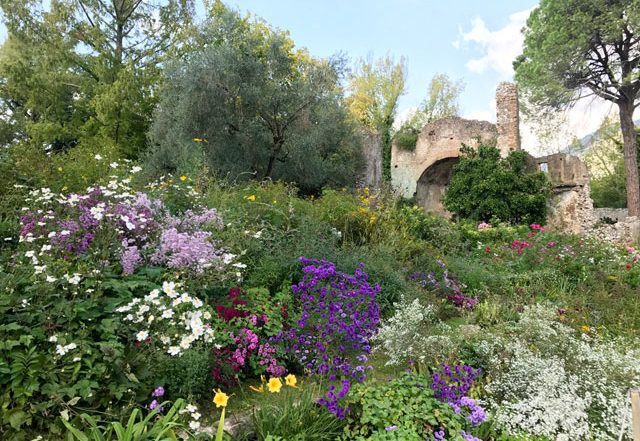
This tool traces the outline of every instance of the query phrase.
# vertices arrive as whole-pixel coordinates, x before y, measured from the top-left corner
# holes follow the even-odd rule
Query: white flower
[[[56,281],[57,279],[55,277],[48,275],[47,274],[46,280],[48,283],[52,283]]]
[[[229,253],[225,253],[224,255],[223,253],[222,259],[224,264],[228,264],[231,263],[236,256],[236,255]]]
[[[163,336],[165,335],[161,336],[160,337],[160,341],[164,344],[166,345],[170,344],[171,340],[168,336]]]
[[[68,350],[66,351],[72,350],[77,348],[77,345],[75,343],[71,343],[67,345],[64,347]]]
[[[247,267],[247,265],[239,262],[232,265],[233,266],[237,268],[243,269]]]
[[[111,164],[110,162],[110,167],[115,169],[116,168],[120,165],[116,162],[112,162]]]
[[[205,311],[203,314],[203,318],[206,320],[212,319],[211,318],[211,313],[209,311]]]
[[[57,232],[53,231],[48,234],[48,238],[52,238],[56,236],[56,233]]]
[[[168,352],[168,354],[173,356],[178,355],[182,352],[181,351],[180,347],[176,346],[172,346],[171,348],[170,346],[167,352]]]
[[[33,258],[35,255],[35,251],[31,250],[30,250],[26,252],[25,251],[25,256],[29,258]]]
[[[99,161],[103,159],[103,157],[99,154],[97,154],[94,156],[95,160]]]
[[[197,407],[194,405],[190,404],[186,406],[185,410],[191,414],[197,412]]]
[[[41,250],[41,252],[50,251],[52,248],[52,246],[48,244],[44,244],[46,245],[42,245]]]
[[[72,361],[74,362],[78,362],[82,359],[79,357],[74,357]]]
[[[67,351],[64,346],[60,345],[57,345],[56,348],[56,353],[61,356],[63,356],[65,355]]]
[[[199,308],[203,306],[203,302],[200,299],[196,298],[192,298],[192,303],[195,308]]]
[[[80,274],[76,273],[75,272],[73,276],[69,276],[68,274],[65,274],[64,277],[67,281],[69,283],[74,285],[78,285],[81,279]]]
[[[161,318],[169,318],[173,317],[174,313],[175,312],[171,309],[168,309],[162,312]]]
[[[195,412],[191,414],[191,417],[195,420],[199,420],[201,416],[202,415],[198,412]]]
[[[64,235],[70,235],[70,231],[68,230],[62,230],[60,233],[60,235],[66,236]]]
[[[139,166],[136,166],[132,167],[132,168],[130,172],[133,174],[140,172],[142,169],[143,168]]]
[[[149,335],[148,332],[143,330],[144,331],[141,331],[136,334],[136,340],[139,341],[143,341],[147,339]]]
[[[54,343],[58,341],[57,336],[54,335],[50,337],[48,341]]]
[[[40,265],[42,266],[35,265],[34,268],[34,273],[36,274],[40,274],[44,272],[46,270],[47,266],[45,265]]]
[[[162,286],[163,292],[165,292],[169,297],[174,298],[178,296],[178,294],[175,290],[176,286],[174,282],[168,282],[164,281]]]
[[[195,431],[199,430],[200,426],[200,423],[197,421],[191,421],[189,424],[190,429],[194,431]]]

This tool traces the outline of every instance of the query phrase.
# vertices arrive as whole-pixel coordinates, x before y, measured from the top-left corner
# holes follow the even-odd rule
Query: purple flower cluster
[[[154,398],[148,406],[148,410],[153,410],[157,408],[157,412],[159,413],[163,412],[164,408],[160,406],[160,404],[157,399],[158,399],[164,396],[165,392],[164,388],[161,386],[159,386],[152,392],[151,397]]]
[[[424,288],[429,288],[436,289],[440,286],[435,276],[435,272],[432,271],[428,273],[418,272],[413,273],[410,277],[410,280],[418,283]]]
[[[171,268],[178,269],[192,269],[199,273],[213,264],[221,262],[223,250],[216,247],[214,242],[210,240],[211,238],[211,232],[197,231],[193,233],[180,232],[175,228],[163,229],[160,235],[158,245],[156,250],[151,257],[151,262],[155,264],[163,264]]]
[[[436,289],[440,288],[441,286],[447,290],[447,299],[457,307],[467,309],[473,309],[479,300],[475,298],[465,295],[462,291],[465,286],[459,282],[455,276],[448,271],[444,262],[438,259],[435,262],[444,270],[442,284],[439,283],[433,271],[429,273],[417,272],[414,273],[408,278],[412,281],[419,283],[423,288]]]
[[[442,372],[433,374],[431,387],[434,392],[434,396],[441,401],[448,403],[452,408],[456,414],[466,413],[466,419],[473,425],[478,425],[485,421],[487,417],[484,409],[473,399],[467,396],[474,382],[481,374],[481,370],[477,369],[465,364],[457,364],[452,367],[446,364],[442,364]],[[462,431],[461,434],[465,440],[476,441],[481,441],[481,440]],[[444,439],[444,433],[441,428],[440,432],[434,433],[436,441]]]
[[[441,401],[449,403],[457,403],[462,397],[467,395],[473,385],[473,382],[481,375],[481,370],[465,364],[454,364],[453,369],[447,364],[442,364],[442,373],[433,373],[432,377],[433,381],[431,387],[434,392],[434,396]]]
[[[371,286],[368,282],[368,277],[361,264],[355,269],[355,275],[350,275],[337,271],[334,263],[301,257],[303,279],[296,285],[292,286],[293,293],[298,296],[301,303],[301,315],[295,326],[279,337],[287,341],[287,346],[295,358],[310,372],[327,376],[332,381],[343,378],[341,391],[335,393],[335,386],[331,387],[325,398],[318,402],[341,419],[345,416],[347,410],[340,407],[338,402],[348,392],[351,380],[362,382],[366,377],[365,371],[373,368],[366,364],[371,350],[370,339],[376,333],[380,318],[380,310],[375,298],[380,289],[379,285]]]
[[[21,218],[20,240],[44,255],[67,260],[87,253],[98,237],[105,236],[109,247],[114,243],[116,248],[110,251],[120,262],[124,274],[131,274],[148,258],[152,263],[164,265],[172,268],[193,270],[199,272],[208,267],[222,268],[224,250],[220,249],[209,231],[202,230],[207,226],[222,228],[222,220],[216,209],[188,210],[180,216],[171,215],[162,202],[143,193],[132,194],[129,188],[114,180],[108,186],[89,188],[85,194],[56,195],[46,188],[31,193],[32,198],[26,200],[33,204]]]
[[[481,439],[474,436],[470,434],[467,434],[463,429],[461,432],[461,435],[465,441],[482,441]]]

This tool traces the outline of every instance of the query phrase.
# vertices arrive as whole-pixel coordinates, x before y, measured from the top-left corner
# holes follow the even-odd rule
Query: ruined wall
[[[495,142],[497,135],[496,126],[486,121],[467,120],[457,117],[447,117],[424,126],[419,136],[415,149],[411,151],[404,150],[394,143],[392,147],[392,155],[391,168],[392,184],[403,197],[411,198],[416,194],[418,181],[427,170],[438,161],[448,158],[459,158],[462,143],[476,148],[480,143]]]
[[[382,180],[382,144],[380,135],[375,131],[368,129],[363,129],[361,134],[362,142],[362,150],[364,162],[364,169],[359,184],[361,186],[373,188],[378,188]]]
[[[498,85],[496,92],[497,142],[497,146],[503,157],[506,157],[510,151],[521,150],[521,142],[519,128],[519,106],[517,86],[513,83],[503,82]]]
[[[547,227],[552,230],[562,231],[567,233],[582,234],[589,230],[593,222],[593,205],[590,195],[590,179],[586,165],[577,157],[564,154],[555,154],[544,157],[537,158],[537,162],[546,170],[553,187],[553,194],[548,205],[548,212]]]
[[[594,208],[593,213],[593,218],[596,222],[606,218],[619,222],[623,221],[627,218],[628,214],[628,209],[624,208]]]

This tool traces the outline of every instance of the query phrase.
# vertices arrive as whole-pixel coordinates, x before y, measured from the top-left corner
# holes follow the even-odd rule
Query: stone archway
[[[449,216],[441,201],[451,178],[453,172],[453,168],[459,161],[459,157],[447,157],[437,161],[425,169],[421,175],[417,183],[416,194],[417,203],[427,211]]]

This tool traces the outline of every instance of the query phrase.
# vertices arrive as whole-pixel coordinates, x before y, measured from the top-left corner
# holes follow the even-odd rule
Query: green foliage
[[[317,397],[323,393],[320,387],[312,383],[304,383],[296,388],[286,386],[278,393],[265,392],[257,394],[251,416],[251,422],[252,430],[259,441],[267,441],[271,439],[280,439],[290,441],[314,441],[333,440],[337,438],[343,430],[344,422],[338,419],[324,408],[317,404]]]
[[[185,407],[183,400],[176,400],[165,415],[159,415],[158,407],[145,416],[139,408],[134,409],[124,425],[120,421],[102,422],[88,414],[83,413],[70,422],[62,418],[62,422],[67,431],[67,439],[71,441],[178,441],[186,431],[180,412]],[[170,403],[166,402],[161,404],[162,407],[168,407]],[[88,427],[82,431],[82,426]]]
[[[351,413],[347,420],[347,426],[341,439],[348,440],[389,440],[432,439],[434,432],[443,427],[446,434],[446,439],[461,440],[460,431],[466,428],[464,416],[455,413],[452,407],[436,399],[430,386],[432,379],[413,373],[404,373],[400,377],[384,383],[367,383],[354,385],[348,399]]]
[[[401,148],[407,150],[414,150],[419,135],[424,125],[449,116],[457,116],[459,113],[459,97],[464,89],[464,84],[460,81],[452,82],[446,74],[436,74],[432,79],[427,92],[427,97],[416,111],[411,114],[394,136],[394,142]]]
[[[182,50],[190,29],[191,3],[172,0],[151,3],[131,1],[112,3],[90,0],[79,2],[64,0],[51,3],[38,0],[3,0],[0,5],[9,36],[0,49],[0,76],[4,79],[0,88],[0,109],[3,114],[0,143],[5,146],[16,140],[28,139],[36,146],[54,152],[67,150],[79,144],[87,146],[106,145],[113,147],[123,156],[136,157],[146,144],[146,133],[161,81],[160,72],[168,54]]]
[[[382,143],[382,162],[383,178],[389,182],[391,178],[391,133],[397,108],[398,99],[405,91],[406,75],[406,60],[402,57],[397,64],[392,57],[388,56],[380,58],[375,61],[371,55],[366,59],[362,58],[357,61],[354,71],[350,77],[348,89],[350,93],[347,99],[347,104],[353,116],[364,126],[375,130],[380,134]]]
[[[203,159],[215,174],[237,180],[273,178],[295,183],[305,193],[316,193],[324,186],[354,185],[359,162],[359,142],[352,125],[348,123],[338,83],[343,72],[341,59],[321,60],[312,58],[303,50],[297,50],[287,33],[268,27],[264,22],[239,17],[239,13],[219,6],[202,28],[199,38],[206,44],[183,60],[174,62],[167,73],[167,80],[151,131],[153,147],[147,162],[157,174],[191,172]]]
[[[523,52],[514,63],[517,82],[532,103],[544,107],[560,108],[574,104],[580,97],[593,95],[618,105],[624,149],[627,189],[627,199],[630,215],[640,215],[640,189],[637,154],[637,142],[634,127],[633,114],[640,91],[640,65],[633,60],[640,46],[637,31],[640,25],[640,6],[638,2],[625,0],[604,1],[600,0],[543,0],[528,18],[524,34],[525,38]]]
[[[113,314],[114,308],[129,298],[132,292],[141,287],[154,286],[143,277],[121,280],[104,276],[86,280],[74,290],[64,288],[56,283],[38,283],[30,270],[15,271],[1,274],[0,285],[5,289],[0,303],[0,338],[4,342],[0,347],[0,381],[6,388],[0,399],[3,417],[0,423],[0,435],[11,436],[32,429],[59,432],[50,416],[68,412],[77,407],[83,408],[106,407],[115,403],[125,404],[134,397],[146,374],[141,353],[123,343],[127,338],[127,328]],[[73,344],[63,355],[60,348]]]
[[[454,172],[443,200],[444,206],[461,218],[479,221],[484,221],[494,218],[515,223],[544,223],[546,218],[546,203],[551,190],[545,174],[528,170],[526,162],[526,153],[521,151],[512,151],[506,159],[500,158],[500,152],[496,147],[480,146],[477,150],[467,147],[462,148],[460,162],[454,166]]]

